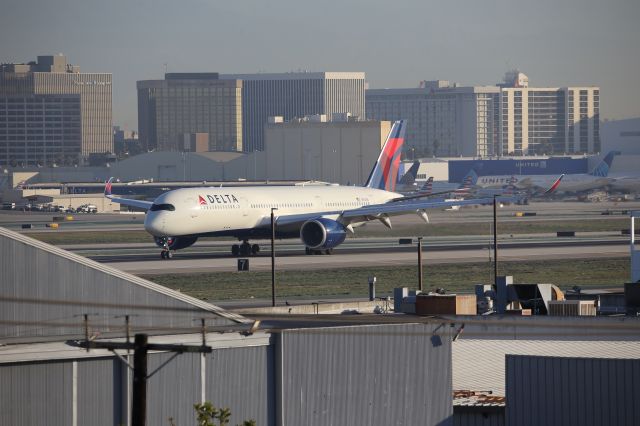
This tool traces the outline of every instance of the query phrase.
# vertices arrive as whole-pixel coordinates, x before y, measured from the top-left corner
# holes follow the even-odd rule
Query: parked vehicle
[[[76,212],[83,213],[97,213],[97,206],[90,204],[83,204],[76,209]]]

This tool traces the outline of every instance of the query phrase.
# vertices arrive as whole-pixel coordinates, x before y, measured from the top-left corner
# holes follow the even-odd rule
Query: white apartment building
[[[571,153],[596,153],[601,151],[599,113],[599,87],[540,88],[518,87],[502,87],[500,97],[501,146],[499,152],[504,155],[556,154]]]
[[[366,102],[367,118],[377,120],[390,120],[407,119],[407,132],[405,146],[405,152],[408,159],[436,156],[495,156],[499,140],[499,101],[500,89],[494,86],[482,87],[460,87],[447,81],[438,80],[422,82],[419,88],[391,89],[370,89],[366,91]]]

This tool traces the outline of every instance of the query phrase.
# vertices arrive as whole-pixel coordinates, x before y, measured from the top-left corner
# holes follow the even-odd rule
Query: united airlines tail
[[[406,123],[403,119],[394,123],[389,134],[378,159],[373,168],[365,185],[365,187],[391,191],[395,190],[402,147],[404,140],[406,128]]]
[[[588,173],[593,176],[604,177],[608,175],[612,162],[614,156],[622,154],[620,151],[610,151],[591,173]]]
[[[398,183],[409,186],[414,184],[417,174],[418,170],[420,166],[420,161],[414,161],[410,168],[407,171],[400,179]]]

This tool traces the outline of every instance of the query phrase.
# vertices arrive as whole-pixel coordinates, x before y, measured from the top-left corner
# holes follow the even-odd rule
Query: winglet
[[[379,156],[377,161],[374,166],[365,185],[365,187],[391,191],[395,190],[396,183],[402,148],[404,141],[406,129],[406,120],[400,120],[394,122],[390,132]]]
[[[110,177],[108,181],[105,183],[104,196],[108,198],[111,198],[112,196],[112,182],[114,178],[112,177]]]
[[[556,191],[561,182],[561,181],[565,175],[566,174],[562,174],[551,186],[551,187],[544,192],[544,195],[550,194]]]

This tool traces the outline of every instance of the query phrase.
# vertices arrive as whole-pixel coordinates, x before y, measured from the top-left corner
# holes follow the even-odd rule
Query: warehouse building
[[[192,404],[207,401],[232,410],[231,425],[253,418],[259,425],[394,424],[450,424],[452,413],[451,374],[451,331],[432,324],[386,324],[297,329],[277,329],[270,333],[252,329],[253,321],[180,293],[4,229],[0,227],[0,295],[0,321],[7,326],[2,329],[0,359],[0,424],[25,425],[103,425],[128,424],[131,413],[132,374],[125,361],[132,365],[131,354],[119,349],[116,354],[103,349],[82,350],[75,342],[123,342],[127,332],[149,334],[151,343],[176,344],[199,346],[203,341],[213,349],[210,354],[186,353],[176,356],[168,351],[151,351],[148,356],[147,424],[195,424],[196,416]]]

